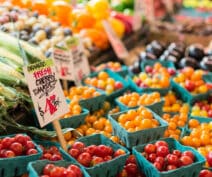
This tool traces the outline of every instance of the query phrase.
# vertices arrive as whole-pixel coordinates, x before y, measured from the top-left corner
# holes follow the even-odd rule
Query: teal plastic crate
[[[90,177],[88,173],[81,167],[77,164],[72,161],[58,161],[54,162],[46,160],[40,160],[33,162],[29,163],[28,167],[29,177],[40,177],[42,173],[42,171],[45,166],[46,165],[50,163],[51,164],[53,164],[57,166],[63,167],[67,167],[72,164],[79,166],[83,174],[83,177]]]
[[[170,61],[166,61],[152,60],[146,60],[142,61],[141,65],[141,69],[144,73],[145,71],[145,67],[148,66],[154,66],[155,63],[160,63],[163,67],[175,69],[176,70],[174,63]]]
[[[102,91],[97,89],[97,90],[100,94],[99,96],[87,99],[81,99],[79,102],[80,106],[87,109],[88,110],[90,111],[88,112],[93,112],[98,110],[101,109],[103,104],[106,99],[106,94]]]
[[[144,106],[150,109],[154,112],[161,116],[162,114],[162,113],[164,102],[163,98],[161,101],[154,103],[150,105],[146,105]],[[142,105],[137,106],[133,107],[129,107],[126,105],[122,103],[117,99],[119,98],[116,98],[115,101],[118,106],[119,106],[121,111],[125,111],[131,109],[136,109],[140,106]]]
[[[3,177],[9,177],[20,176],[25,173],[27,172],[27,166],[29,162],[37,160],[42,156],[42,151],[36,143],[34,142],[36,148],[38,152],[37,154],[21,156],[19,156],[11,158],[0,158],[0,176]],[[1,136],[0,139],[4,138],[5,137],[13,137],[16,135],[8,135],[6,136]]]
[[[128,74],[128,67],[124,65],[122,65],[121,70],[116,72],[118,74],[122,77],[125,78]]]
[[[203,117],[197,116],[190,116],[191,119],[194,119],[205,122],[211,122],[212,120],[212,118]]]
[[[47,148],[51,147],[52,146],[56,146],[61,154],[63,159],[63,160],[67,160],[67,162],[70,158],[67,154],[62,148],[59,143],[55,142],[48,141],[44,140],[37,140],[39,139],[35,140],[35,141],[37,145],[41,145]]]
[[[93,135],[92,135],[80,138],[77,141],[83,142],[86,146],[93,145],[98,145],[103,144],[109,146],[113,148],[113,150],[123,149],[126,153],[126,154],[119,156],[109,161],[102,163],[96,165],[92,167],[88,167],[88,168],[81,165],[89,174],[92,177],[113,177],[117,175],[123,168],[128,157],[130,153],[127,149],[120,145],[115,143],[103,135],[101,134],[95,134]],[[76,162],[78,163],[77,160]]]
[[[129,132],[117,122],[118,117],[122,114],[128,112],[126,111],[125,111],[118,113],[110,115],[109,114],[109,119],[112,124],[113,132],[113,134],[119,137],[125,144],[127,148],[131,148],[140,144],[148,143],[149,142],[160,138],[163,137],[164,133],[168,126],[168,123],[165,121],[158,115],[147,108],[153,114],[154,118],[158,120],[160,124],[160,126],[155,128],[147,129],[142,130],[133,132]]]
[[[178,84],[172,80],[171,81],[172,89],[176,92],[179,97],[181,97],[182,100],[191,104],[195,103],[195,102],[200,100],[204,100],[208,98],[210,93],[209,92],[201,94],[195,94],[193,95],[188,91],[184,88],[182,87]]]
[[[115,91],[112,93],[108,95],[106,93],[103,89],[103,91],[106,95],[106,99],[109,101],[114,101],[112,100],[121,95],[128,89],[129,85],[127,81],[118,74],[108,69],[104,69],[103,71],[107,72],[109,76],[110,77],[114,79],[115,81],[119,81],[123,84],[123,88],[120,89]],[[97,73],[93,73],[88,76],[86,77],[95,77],[99,74]],[[84,82],[85,78],[84,78],[82,82],[85,86],[86,84]],[[89,86],[91,86],[90,84]]]
[[[138,163],[139,167],[144,173],[147,177],[192,177],[198,177],[199,175],[200,170],[202,169],[202,164],[203,166],[205,162],[205,158],[201,155],[193,148],[186,146],[181,145],[179,142],[172,138],[165,138],[159,140],[163,140],[167,142],[171,151],[175,149],[182,151],[186,151],[188,150],[193,152],[195,156],[195,161],[193,164],[176,169],[177,170],[167,171],[161,172],[156,169],[151,162],[150,162],[140,153],[144,151],[144,148],[146,144],[133,147],[132,153],[134,154]],[[150,142],[150,143],[154,143],[157,141],[152,141],[154,142]]]
[[[212,73],[210,72],[204,75],[203,76],[204,81],[208,83],[212,84]],[[212,94],[212,89],[211,90],[210,88],[209,93]]]
[[[81,114],[72,116],[68,118],[61,118],[59,121],[62,129],[67,128],[76,128],[85,123],[85,119],[86,117],[89,113],[89,111],[88,110],[83,108],[82,111],[82,113]],[[52,123],[48,124],[45,128],[49,129],[47,130],[52,130],[54,129]]]
[[[132,76],[129,77],[128,75],[127,79],[130,85],[129,87],[134,91],[138,92],[139,93],[148,93],[155,92],[159,92],[161,96],[165,96],[171,89],[171,84],[170,82],[170,86],[166,88],[142,88],[138,87],[134,81],[132,80]]]

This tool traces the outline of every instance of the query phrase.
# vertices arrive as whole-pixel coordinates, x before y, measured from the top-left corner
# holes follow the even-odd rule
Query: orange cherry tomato
[[[71,13],[72,8],[71,5],[66,2],[61,0],[58,0],[54,2],[53,1],[52,5],[49,10],[49,16],[54,20],[59,22],[64,26],[68,26],[69,24],[69,18],[68,18],[70,13]]]
[[[44,15],[48,15],[48,8],[47,4],[45,0],[34,0],[32,4],[32,10],[35,11],[36,11],[40,14]]]

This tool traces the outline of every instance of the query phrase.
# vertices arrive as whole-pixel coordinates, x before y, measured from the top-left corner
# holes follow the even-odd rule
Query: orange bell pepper
[[[82,37],[86,37],[90,38],[95,46],[102,50],[104,50],[108,48],[109,47],[109,43],[106,33],[103,31],[102,31],[95,29],[82,29],[80,33]]]
[[[95,19],[89,12],[84,9],[75,9],[75,11],[74,9],[70,15],[70,19],[69,17],[70,21],[71,28],[73,31],[74,32],[78,32],[82,29],[88,28],[92,28],[95,23]]]
[[[58,21],[64,26],[68,26],[69,25],[69,21],[68,16],[71,12],[72,10],[72,6],[66,2],[62,0],[56,0],[58,1],[54,1],[49,9],[49,15],[53,20]]]

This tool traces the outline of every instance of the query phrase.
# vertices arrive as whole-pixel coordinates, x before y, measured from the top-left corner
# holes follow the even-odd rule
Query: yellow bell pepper
[[[112,17],[108,18],[108,20],[111,25],[113,29],[116,33],[119,38],[122,38],[124,36],[125,30],[125,26],[122,21],[119,20]]]
[[[86,7],[88,11],[89,12],[93,15],[95,19],[99,20],[108,18],[110,13],[110,6],[108,0],[92,0],[88,2],[86,6]]]

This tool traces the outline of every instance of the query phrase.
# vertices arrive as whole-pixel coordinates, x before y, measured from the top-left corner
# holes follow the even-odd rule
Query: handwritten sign
[[[107,34],[109,40],[112,46],[114,51],[118,58],[123,59],[125,59],[129,54],[126,48],[123,43],[116,34],[112,28],[109,22],[105,20],[102,21],[103,25],[103,26]]]
[[[142,17],[144,10],[144,6],[142,2],[142,0],[135,0],[134,7],[133,23],[133,30],[136,31],[140,29],[142,25]]]
[[[26,66],[23,68],[26,79],[28,83],[29,89],[33,102],[36,113],[41,127],[42,127],[55,120],[68,112],[68,106],[65,99],[62,89],[57,76],[56,74],[56,70],[54,66],[53,61],[51,59],[39,62]]]
[[[72,37],[68,42],[67,40],[67,45],[71,51],[73,59],[74,72],[75,84],[77,85],[81,85],[82,78],[90,74],[90,69],[87,57],[84,54],[84,49],[81,40],[77,37]]]
[[[173,1],[169,0],[163,0],[164,3],[168,11],[171,13],[174,11],[174,6]]]
[[[71,51],[67,50],[67,49],[56,46],[55,45],[53,52],[53,57],[56,69],[56,71],[60,79],[67,80],[74,80],[74,70],[72,56]]]
[[[147,21],[154,22],[155,20],[154,5],[154,0],[145,0],[145,12],[146,18],[149,20]]]

